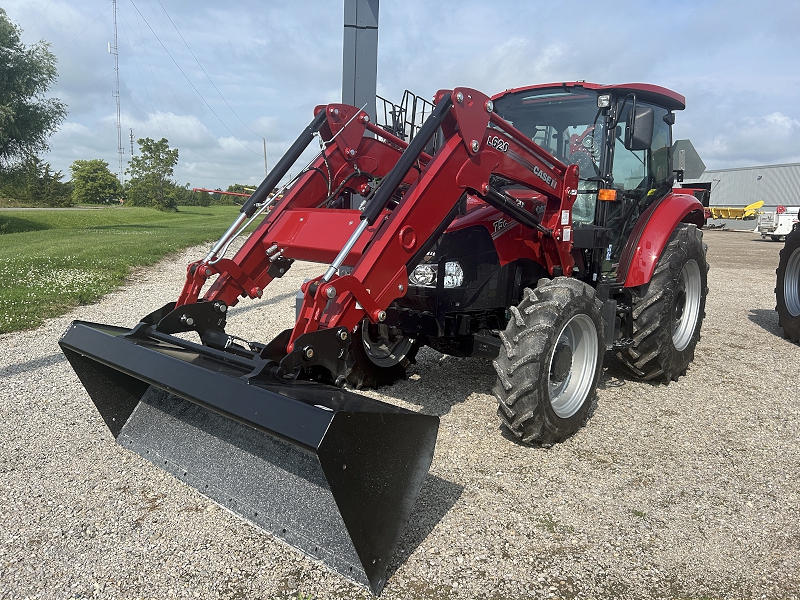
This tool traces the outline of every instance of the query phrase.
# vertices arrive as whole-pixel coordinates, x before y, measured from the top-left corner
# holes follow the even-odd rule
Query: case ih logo
[[[537,166],[534,165],[533,170],[534,174],[540,178],[554,189],[556,189],[557,185],[557,181],[552,177]]]
[[[493,143],[496,139],[498,143],[505,143],[505,150],[502,150],[513,160],[532,172],[555,190],[557,189],[558,183],[557,179],[546,172],[539,166],[534,164],[529,160],[512,149],[513,150],[508,150],[508,143],[495,136],[487,140],[487,144],[494,147]]]

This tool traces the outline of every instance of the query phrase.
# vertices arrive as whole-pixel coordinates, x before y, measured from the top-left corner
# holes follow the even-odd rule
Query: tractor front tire
[[[777,278],[775,291],[777,303],[776,309],[778,313],[779,323],[783,330],[785,337],[796,343],[800,343],[800,226],[795,226],[793,232],[787,236],[785,244],[780,253],[780,259],[776,274]]]
[[[634,297],[631,317],[633,321],[633,345],[618,352],[617,356],[635,376],[643,380],[668,383],[684,375],[693,358],[705,312],[708,265],[706,259],[706,246],[702,240],[702,232],[693,224],[682,223],[677,226],[660,256],[650,282],[640,287]]]
[[[541,279],[536,290],[525,289],[523,301],[510,309],[511,317],[505,330],[501,335],[502,345],[499,356],[493,363],[498,376],[493,392],[499,404],[498,414],[504,426],[523,443],[538,443],[545,447],[564,440],[584,426],[596,406],[596,389],[601,371],[605,349],[604,325],[601,314],[602,304],[597,299],[593,288],[580,281],[564,277],[551,280]]]
[[[406,378],[406,369],[415,362],[415,357],[418,350],[418,346],[415,340],[399,336],[392,337],[380,335],[380,325],[375,325],[364,319],[354,334],[350,346],[351,355],[354,360],[354,365],[347,378],[348,383],[356,389],[373,388],[391,384]]]

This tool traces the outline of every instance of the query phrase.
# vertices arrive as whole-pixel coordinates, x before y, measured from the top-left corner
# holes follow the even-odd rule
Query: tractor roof
[[[494,96],[492,99],[496,100],[509,94],[552,88],[582,88],[599,92],[606,92],[618,94],[635,92],[640,100],[646,101],[663,107],[669,110],[685,110],[685,97],[667,88],[655,85],[640,83],[629,83],[613,85],[604,85],[580,81],[574,82],[568,82],[541,84],[510,89]]]

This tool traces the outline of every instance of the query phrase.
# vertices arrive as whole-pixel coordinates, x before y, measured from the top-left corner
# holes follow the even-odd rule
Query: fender
[[[703,205],[694,196],[686,194],[677,194],[671,192],[651,205],[641,216],[631,234],[620,259],[617,277],[617,283],[623,283],[624,287],[633,287],[649,283],[659,258],[676,226],[681,222],[694,223],[699,227],[703,227]]]

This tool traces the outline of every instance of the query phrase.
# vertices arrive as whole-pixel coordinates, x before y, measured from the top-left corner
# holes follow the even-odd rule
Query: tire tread
[[[595,297],[594,289],[582,282],[571,278],[560,277],[553,280],[542,279],[535,290],[526,287],[519,305],[510,309],[511,317],[505,330],[500,335],[502,345],[500,354],[493,364],[498,376],[492,391],[498,402],[498,413],[501,423],[517,439],[527,444],[536,443],[546,447],[565,439],[584,426],[596,406],[596,384],[602,369],[603,339],[602,304]],[[558,419],[549,404],[549,390],[546,370],[548,352],[552,352],[561,324],[576,307],[593,317],[598,332],[599,356],[592,388],[578,412],[568,419]]]

